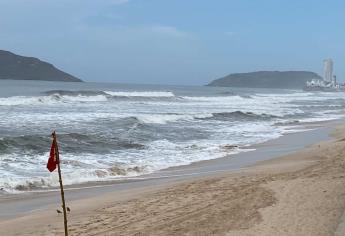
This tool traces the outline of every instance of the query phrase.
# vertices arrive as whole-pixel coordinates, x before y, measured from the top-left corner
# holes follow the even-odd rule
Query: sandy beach
[[[262,161],[253,166],[237,171],[222,172],[211,175],[160,183],[155,186],[146,186],[118,191],[114,191],[67,202],[73,211],[68,215],[71,235],[292,235],[296,236],[321,235],[334,235],[345,207],[345,126],[337,126],[332,133],[334,139],[314,144],[300,151],[270,160]],[[0,235],[63,235],[62,215],[55,212],[57,204],[22,215],[18,214],[14,217],[4,218],[0,221]],[[4,205],[9,199],[0,201]]]

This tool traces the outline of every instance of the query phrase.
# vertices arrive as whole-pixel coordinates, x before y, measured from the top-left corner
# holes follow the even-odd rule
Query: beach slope
[[[72,211],[69,215],[69,222],[71,235],[248,235],[290,235],[299,236],[334,235],[345,207],[345,126],[338,126],[335,131],[333,140],[316,144],[296,153],[268,161],[261,162],[254,166],[237,172],[224,173],[208,177],[203,177],[157,188],[147,188],[110,193],[102,196],[71,202]],[[63,235],[62,215],[53,215],[53,208],[48,210],[36,212],[23,217],[0,221],[0,235]]]

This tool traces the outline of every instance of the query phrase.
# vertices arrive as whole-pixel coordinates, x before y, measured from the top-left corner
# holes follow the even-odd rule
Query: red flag
[[[49,160],[48,158],[47,169],[51,172],[53,172],[56,168],[58,163],[57,159],[57,155],[56,151],[57,149],[56,147],[57,143],[55,137],[55,135],[51,146],[50,155]]]

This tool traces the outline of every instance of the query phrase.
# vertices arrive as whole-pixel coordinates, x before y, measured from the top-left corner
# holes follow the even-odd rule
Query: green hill
[[[241,73],[231,74],[222,78],[213,81],[206,86],[225,87],[236,87],[259,88],[271,88],[294,89],[300,89],[304,87],[306,81],[314,79],[322,79],[319,75],[313,72],[305,71],[257,71],[259,72]]]
[[[54,67],[53,65],[33,57],[28,57],[20,56],[4,50],[0,50],[0,79],[21,80],[37,80],[52,81],[75,82],[81,82],[83,81],[73,76]]]

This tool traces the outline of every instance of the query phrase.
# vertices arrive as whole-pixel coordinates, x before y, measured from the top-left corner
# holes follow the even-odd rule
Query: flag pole
[[[59,152],[58,147],[56,135],[55,130],[52,135],[53,137],[53,142],[55,142],[55,146],[56,160],[58,168],[59,181],[60,185],[61,194],[62,204],[64,219],[64,226],[65,236],[68,236],[67,216],[65,200],[62,179],[60,164]]]

